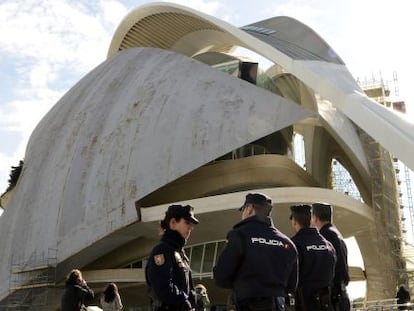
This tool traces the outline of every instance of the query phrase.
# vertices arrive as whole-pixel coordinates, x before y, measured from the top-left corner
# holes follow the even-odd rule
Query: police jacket
[[[342,236],[335,226],[329,223],[323,226],[319,231],[321,235],[331,243],[335,249],[337,258],[337,261],[335,267],[335,273],[334,278],[333,285],[338,287],[342,285],[348,285],[350,279],[349,275],[349,271],[347,259],[347,248]]]
[[[163,306],[170,306],[169,309],[184,310],[189,310],[195,307],[195,293],[193,285],[191,271],[188,258],[183,249],[186,240],[181,236],[179,232],[173,230],[167,229],[164,233],[158,245],[156,245],[150,254],[146,268],[146,281],[149,288],[153,300],[155,299],[161,302]]]
[[[299,277],[298,288],[302,290],[302,293],[306,298],[317,293],[319,289],[326,288],[332,284],[336,260],[335,250],[330,242],[329,242],[320,234],[316,228],[309,227],[305,228],[301,228],[292,239],[297,248],[299,260]]]
[[[298,274],[297,265],[297,251],[292,241],[273,226],[272,221],[270,217],[261,217],[256,215],[245,219],[234,226],[227,236],[228,242],[219,257],[216,265],[213,270],[214,278],[218,286],[225,288],[232,288],[235,302],[236,304],[251,298],[285,296],[287,292],[292,293],[296,290]]]
[[[61,299],[61,311],[80,311],[86,300],[92,299],[94,298],[94,294],[93,290],[86,285],[80,285],[76,283],[67,282]]]

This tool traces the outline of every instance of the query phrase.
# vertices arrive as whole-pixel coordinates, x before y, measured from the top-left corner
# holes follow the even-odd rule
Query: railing
[[[263,146],[254,144],[249,144],[242,147],[232,151],[215,160],[209,163],[211,164],[225,160],[234,160],[252,156],[259,155],[267,154],[271,154],[271,153],[268,149]]]
[[[409,303],[401,304],[397,304],[397,299],[393,298],[391,299],[387,299],[370,301],[360,302],[353,302],[351,308],[351,310],[358,311],[381,311],[402,310],[414,310],[414,304],[410,302]]]

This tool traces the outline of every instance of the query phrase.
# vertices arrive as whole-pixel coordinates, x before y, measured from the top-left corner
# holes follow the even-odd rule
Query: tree
[[[22,170],[24,162],[23,160],[20,160],[18,166],[13,166],[11,167],[11,171],[9,175],[9,181],[8,179],[9,184],[5,192],[7,192],[13,189],[16,185]]]

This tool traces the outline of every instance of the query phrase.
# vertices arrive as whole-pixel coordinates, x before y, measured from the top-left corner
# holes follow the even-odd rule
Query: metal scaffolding
[[[399,98],[399,90],[397,73],[393,72],[392,80],[384,81],[381,74],[379,78],[372,76],[373,78],[361,80],[357,79],[358,82],[368,96],[383,105],[391,109],[402,113],[406,113],[406,109],[405,102]],[[403,232],[404,242],[413,243],[412,239],[414,232],[414,210],[411,186],[411,177],[413,174],[406,165],[394,157],[394,166],[396,171],[397,181],[397,186],[400,192],[401,216],[402,225],[404,228]],[[401,172],[405,172],[402,176]]]
[[[383,272],[388,274],[388,279],[396,285],[403,283],[408,285],[412,294],[414,293],[414,247],[413,243],[414,223],[414,211],[411,187],[411,180],[412,172],[400,161],[391,155],[368,135],[361,135],[367,156],[372,177],[372,205],[375,212],[379,241],[384,249],[388,249],[392,252],[389,257],[383,256],[377,260],[385,260],[389,270]],[[399,92],[397,74],[394,72],[392,81],[384,81],[380,74],[380,78],[373,77],[362,81],[358,80],[360,85],[368,96],[385,107],[405,113],[405,103],[398,98]],[[335,190],[361,200],[361,196],[351,176],[344,166],[336,158],[332,162],[332,185]],[[383,293],[386,298],[394,293]]]
[[[333,189],[339,192],[344,194],[349,195],[358,200],[361,200],[361,195],[352,177],[346,169],[342,165],[338,160],[334,159],[332,162],[332,174],[333,172],[332,183]]]
[[[411,177],[413,174],[404,163],[393,157],[393,165],[395,173],[397,194],[399,206],[399,220],[401,233],[395,235],[401,237],[394,243],[399,243],[402,255],[406,266],[402,267],[399,279],[409,285],[412,294],[414,291],[414,247],[413,243],[414,223],[414,210],[411,186]],[[367,95],[380,104],[388,108],[402,113],[406,113],[406,109],[405,102],[399,98],[399,91],[397,73],[394,71],[392,80],[386,81],[382,78],[381,73],[379,79],[373,76],[371,79],[357,80]]]
[[[9,284],[9,290],[10,294],[7,299],[6,307],[2,309],[9,311],[10,310],[16,311],[31,310],[48,310],[49,307],[48,302],[50,293],[49,289],[54,288],[56,279],[57,249],[48,248],[47,253],[36,254],[38,253],[33,253],[30,258],[23,260],[17,260],[11,264],[11,274]]]

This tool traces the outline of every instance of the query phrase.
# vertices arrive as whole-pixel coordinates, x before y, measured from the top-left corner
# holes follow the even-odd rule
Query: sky
[[[112,36],[123,18],[131,11],[139,6],[154,1],[108,0],[0,0],[0,190],[2,194],[7,187],[11,167],[16,166],[24,157],[26,145],[33,130],[44,115],[61,97],[85,75],[105,60]],[[414,68],[412,39],[410,33],[414,27],[414,20],[412,16],[411,1],[403,0],[386,1],[382,0],[259,0],[252,1],[241,0],[181,0],[172,2],[187,6],[224,20],[238,27],[272,17],[284,15],[298,19],[318,33],[342,58],[353,76],[361,81],[374,79],[383,81],[405,101],[410,119],[414,114],[414,95],[410,92],[411,72]]]
[[[11,167],[16,166],[24,157],[25,149],[31,133],[44,114],[73,86],[85,75],[106,59],[107,51],[113,34],[123,18],[132,10],[151,1],[111,0],[0,0],[0,194],[7,188]],[[399,96],[406,101],[408,113],[414,115],[414,98],[410,91],[410,71],[414,69],[413,52],[409,31],[414,29],[414,20],[411,15],[411,1],[360,0],[257,0],[253,2],[245,0],[180,0],[175,2],[217,17],[239,27],[257,21],[275,16],[285,15],[298,19],[313,29],[328,42],[344,61],[353,76],[361,80],[382,79],[390,84],[391,90],[398,89]],[[395,72],[398,83],[393,82]]]

